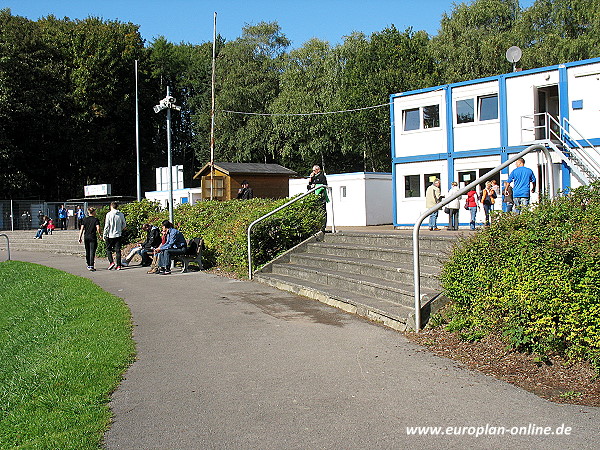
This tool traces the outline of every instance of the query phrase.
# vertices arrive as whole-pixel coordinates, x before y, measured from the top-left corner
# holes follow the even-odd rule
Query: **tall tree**
[[[517,27],[518,38],[523,49],[522,67],[531,68],[556,64],[563,62],[574,61],[600,56],[600,0],[536,0],[534,4],[523,12]]]
[[[241,37],[224,45],[218,55],[217,72],[216,160],[263,162],[272,159],[267,147],[271,121],[260,116],[227,113],[223,113],[224,110],[253,113],[267,113],[270,104],[279,93],[280,66],[278,62],[290,42],[281,31],[280,26],[275,22],[268,23],[262,22],[257,25],[245,26]]]
[[[511,66],[505,58],[505,52],[510,46],[515,45],[517,39],[513,32],[521,11],[518,0],[476,0],[469,5],[462,3],[455,5],[451,15],[443,14],[439,34],[431,39],[431,53],[439,70],[441,82],[447,83],[479,78],[506,72],[511,70]]]

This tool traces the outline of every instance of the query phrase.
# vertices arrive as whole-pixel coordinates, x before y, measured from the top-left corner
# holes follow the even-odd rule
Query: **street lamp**
[[[176,99],[170,95],[170,89],[167,85],[167,94],[164,99],[160,100],[159,104],[153,107],[154,112],[158,113],[164,109],[167,109],[167,139],[168,161],[169,199],[168,200],[169,212],[169,221],[174,224],[173,215],[173,198],[172,169],[171,146],[171,108],[178,111],[182,110],[180,106],[175,105]]]

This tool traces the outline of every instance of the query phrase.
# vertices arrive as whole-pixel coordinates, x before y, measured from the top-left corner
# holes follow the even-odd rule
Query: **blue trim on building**
[[[392,199],[393,203],[392,208],[392,215],[393,223],[397,222],[396,221],[397,213],[397,203],[396,174],[396,170],[394,162],[395,156],[396,155],[395,148],[395,125],[394,102],[392,94],[390,97],[390,112],[391,134],[391,148],[392,170]]]
[[[401,97],[444,89],[471,85],[500,80],[501,77],[507,78],[518,77],[531,74],[540,73],[557,70],[561,68],[568,68],[592,64],[600,62],[600,57],[585,60],[544,67],[525,70],[518,72],[514,72],[493,76],[459,82],[445,85],[441,85],[427,88],[409,91],[391,95],[391,98]]]

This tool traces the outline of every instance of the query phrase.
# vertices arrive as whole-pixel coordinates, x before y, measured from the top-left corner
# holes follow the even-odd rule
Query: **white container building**
[[[544,143],[551,151],[554,184],[560,190],[585,184],[600,177],[600,156],[595,147],[600,145],[600,58],[586,60],[395,94],[391,96],[392,162],[393,196],[393,224],[398,227],[413,225],[425,210],[425,191],[435,177],[441,180],[442,193],[449,190],[453,180],[463,186],[496,167],[533,143]],[[533,169],[540,187],[544,186],[547,179],[544,155],[530,152],[525,158],[527,167]],[[459,219],[461,225],[468,225],[469,212],[461,208]],[[512,167],[493,177],[502,185]],[[447,224],[447,215],[440,213],[438,223]],[[537,191],[531,198],[532,203],[538,200]],[[498,200],[495,206],[500,209],[501,204]]]

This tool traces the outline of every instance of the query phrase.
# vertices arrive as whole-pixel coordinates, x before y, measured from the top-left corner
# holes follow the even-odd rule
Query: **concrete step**
[[[350,274],[367,276],[380,279],[384,279],[402,283],[412,288],[414,284],[413,270],[412,264],[398,263],[390,261],[374,260],[367,259],[361,260],[345,257],[305,253],[295,253],[290,255],[289,262],[306,267],[329,269]],[[439,267],[421,265],[421,286],[433,289],[439,289],[439,282],[437,275],[439,271]]]
[[[327,242],[315,242],[307,244],[306,249],[306,253],[352,258],[359,260],[375,260],[393,262],[401,265],[403,263],[412,267],[413,255],[412,248],[383,247],[361,246],[356,244],[346,243],[340,244]],[[420,262],[425,266],[439,267],[449,254],[446,250],[426,249],[420,248]]]
[[[399,330],[410,326],[414,327],[414,289],[412,232],[406,229],[397,232],[373,233],[358,231],[347,231],[313,237],[266,265],[254,275],[258,281],[313,298],[369,318],[371,313],[380,322]],[[420,236],[421,302],[421,316],[426,318],[443,304],[438,276],[442,266],[455,244],[465,233],[446,232],[434,233],[422,232]]]
[[[326,286],[306,280],[300,281],[294,277],[277,274],[271,274],[255,273],[255,280],[279,289],[295,293],[321,302],[397,330],[404,331],[407,327],[407,318],[413,313],[413,308],[409,308],[404,305],[389,301],[366,296],[331,286]]]
[[[325,241],[329,243],[357,245],[371,247],[405,249],[412,250],[413,241],[412,238],[412,233],[376,233],[354,232],[346,231],[334,234],[326,234]],[[457,236],[462,236],[462,233],[449,235],[433,234],[429,235],[424,230],[420,234],[419,244],[421,250],[434,249],[449,252],[457,240]]]
[[[329,286],[350,292],[353,292],[376,299],[389,301],[401,305],[409,307],[413,304],[414,295],[414,291],[411,286],[401,283],[384,279],[321,268],[309,267],[289,263],[285,264],[275,264],[272,268],[272,273],[278,275],[282,275],[324,286]],[[434,295],[436,292],[431,289],[422,288],[422,295]]]
[[[78,240],[79,232],[76,230],[64,230],[54,231],[52,235],[43,235],[41,239],[34,239],[37,230],[21,230],[17,231],[4,231],[0,233],[8,236],[11,250],[18,250],[48,252],[63,253],[85,255],[85,249],[83,244],[79,244]],[[0,250],[6,250],[6,239],[0,235]]]

